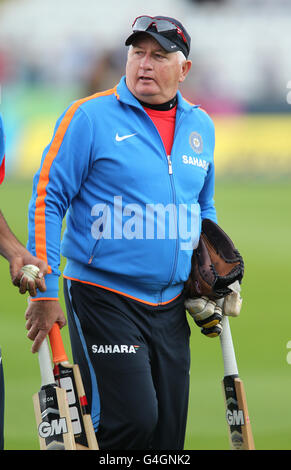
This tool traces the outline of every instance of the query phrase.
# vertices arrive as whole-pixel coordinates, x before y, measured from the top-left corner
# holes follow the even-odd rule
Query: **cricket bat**
[[[41,374],[41,390],[33,395],[33,401],[37,426],[40,445],[40,450],[76,450],[75,442],[67,398],[65,390],[60,388],[56,385],[52,369],[51,358],[47,340],[46,338],[41,345],[38,353],[39,363]]]
[[[54,366],[54,378],[59,387],[66,391],[75,441],[77,450],[97,450],[99,449],[89,409],[78,364],[70,364],[67,357],[61,335],[59,326],[56,322],[49,333],[50,342]]]
[[[237,365],[228,316],[224,315],[221,322],[223,328],[220,337],[220,341],[222,352],[224,367],[224,377],[222,381],[223,392],[225,400],[226,412],[226,419],[228,426],[230,446],[232,450],[254,450],[255,448],[253,436],[248,411],[246,397],[243,381],[239,377],[238,369]]]

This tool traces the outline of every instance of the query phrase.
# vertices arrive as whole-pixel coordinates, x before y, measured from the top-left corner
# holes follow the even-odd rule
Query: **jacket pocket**
[[[90,232],[92,242],[90,243],[88,264],[91,264],[94,259],[98,255],[103,239],[111,239],[111,222],[110,211],[109,207],[105,204],[96,204],[92,209],[91,216],[97,216],[91,226],[91,234]]]

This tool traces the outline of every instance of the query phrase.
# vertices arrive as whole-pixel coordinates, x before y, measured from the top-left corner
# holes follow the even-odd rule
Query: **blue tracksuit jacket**
[[[68,260],[64,272],[64,277],[100,286],[152,305],[168,302],[180,294],[190,271],[192,250],[198,243],[202,218],[209,218],[216,221],[216,213],[214,205],[214,127],[212,121],[204,111],[188,102],[178,93],[175,133],[171,156],[167,155],[161,138],[154,124],[141,105],[129,90],[124,76],[116,87],[75,102],[64,112],[57,122],[52,140],[44,152],[39,170],[34,178],[32,198],[29,207],[29,234],[28,249],[42,259],[46,260],[49,266],[49,273],[46,278],[47,292],[38,294],[37,298],[58,298],[58,287],[60,252]],[[66,228],[60,248],[62,221],[66,214]]]

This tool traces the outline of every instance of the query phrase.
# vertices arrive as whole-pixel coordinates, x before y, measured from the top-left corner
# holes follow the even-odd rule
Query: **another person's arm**
[[[34,256],[23,246],[10,229],[1,211],[0,212],[0,254],[7,259],[10,265],[10,271],[11,279],[14,285],[19,287],[20,294],[24,294],[28,290],[32,297],[36,296],[37,289],[42,292],[45,292],[46,288],[44,277],[47,272],[47,264],[43,261]],[[30,264],[37,266],[40,270],[37,278],[33,281],[28,282],[24,279],[21,280],[23,273],[21,270],[23,266]]]

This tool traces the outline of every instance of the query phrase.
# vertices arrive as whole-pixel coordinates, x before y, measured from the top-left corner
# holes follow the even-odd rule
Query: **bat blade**
[[[227,316],[223,316],[222,323],[223,329],[220,338],[222,352],[224,365],[224,377],[222,381],[223,392],[225,401],[226,413],[226,418],[229,434],[230,447],[234,450],[254,450],[255,448],[248,410],[245,391],[243,382],[239,376],[237,365],[228,318]]]
[[[33,401],[40,446],[40,450],[75,450],[76,448],[70,416],[69,408],[65,391],[56,386],[51,366],[50,354],[46,338],[40,347],[38,355],[42,381],[41,390],[33,395]]]
[[[97,450],[99,449],[89,409],[78,364],[70,364],[65,351],[58,324],[55,324],[49,334],[50,342],[53,355],[53,361],[55,365],[54,370],[54,377],[57,383],[62,389],[66,391],[76,446],[77,450]]]
[[[239,377],[231,376],[225,376],[222,382],[226,411],[226,419],[228,427],[230,447],[234,450],[254,450],[255,448],[252,432],[249,416],[243,382]]]

